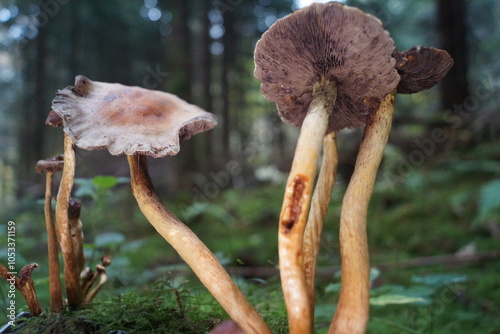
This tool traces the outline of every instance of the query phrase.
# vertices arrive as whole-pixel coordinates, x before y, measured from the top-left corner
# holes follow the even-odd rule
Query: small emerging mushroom
[[[85,301],[88,302],[94,297],[89,298],[89,292],[92,287],[97,280],[102,274],[106,272],[106,268],[102,264],[98,264],[97,266],[96,264],[96,269],[95,273],[93,273],[91,278],[84,288],[83,290],[83,294],[85,297]]]
[[[141,88],[93,81],[83,76],[77,76],[74,85],[58,91],[52,105],[54,112],[63,120],[64,130],[77,146],[85,150],[106,149],[113,155],[126,154],[130,167],[132,191],[142,212],[159,233],[167,240],[192,269],[202,282],[227,312],[246,333],[271,333],[260,316],[248,302],[236,285],[212,253],[194,233],[174,215],[164,207],[154,190],[148,173],[146,154],[156,158],[177,154],[180,148],[180,141],[188,139],[193,135],[213,128],[217,122],[213,115],[170,94]]]
[[[95,297],[102,287],[107,281],[107,277],[106,272],[104,267],[104,272],[103,270],[100,274],[100,278],[97,286],[91,291],[88,294],[85,298],[85,302],[89,303],[90,302],[92,301],[94,297]]]
[[[44,210],[47,234],[48,254],[49,276],[50,311],[58,313],[62,310],[63,304],[60,276],[60,270],[58,254],[58,246],[57,235],[53,219],[53,212],[51,203],[52,197],[53,174],[62,170],[64,162],[63,160],[63,156],[60,155],[56,157],[38,161],[36,167],[36,172],[39,174],[46,172],[46,182]]]
[[[102,286],[107,281],[107,277],[103,278],[101,277],[98,286],[91,291],[90,290],[97,279],[102,275],[106,276],[105,272],[107,267],[112,264],[111,263],[112,258],[109,254],[101,257],[101,264],[96,265],[96,271],[94,274],[90,268],[91,267],[86,267],[82,272],[81,279],[82,277],[82,288],[83,294],[85,298],[85,302],[90,302],[95,296]]]
[[[299,138],[285,192],[279,224],[279,248],[280,270],[291,333],[311,333],[313,314],[303,267],[303,238],[320,151],[324,136],[332,132],[364,125],[379,107],[383,99],[395,89],[400,78],[395,68],[395,60],[391,57],[394,47],[392,40],[378,19],[355,8],[331,2],[326,4],[313,4],[279,20],[262,36],[255,48],[255,75],[261,82],[261,91],[268,100],[276,103],[279,115],[285,121],[301,127]]]
[[[35,285],[31,277],[31,272],[40,266],[36,263],[32,263],[24,266],[19,272],[19,278],[15,276],[8,271],[6,267],[0,264],[0,276],[10,283],[14,280],[14,284],[16,289],[21,293],[26,301],[32,316],[37,316],[42,313],[42,309],[39,303],[38,298],[36,294]]]

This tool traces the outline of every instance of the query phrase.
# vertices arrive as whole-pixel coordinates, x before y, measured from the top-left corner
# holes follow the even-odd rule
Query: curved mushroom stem
[[[77,271],[77,265],[73,248],[73,244],[70,232],[68,212],[70,196],[74,179],[76,159],[72,145],[72,141],[66,133],[64,135],[64,165],[59,190],[57,195],[56,216],[56,228],[64,261],[64,274],[68,304],[71,309],[76,309],[83,303],[83,296],[79,280],[79,274]]]
[[[230,316],[248,334],[272,333],[261,317],[246,299],[214,255],[196,235],[172,213],[165,208],[154,191],[147,169],[147,161],[146,156],[135,154],[127,156],[130,167],[132,191],[142,212],[159,233],[179,254]]]
[[[320,244],[320,240],[323,226],[323,222],[327,212],[332,190],[335,183],[338,161],[338,156],[335,132],[331,132],[324,137],[323,142],[323,158],[321,167],[311,202],[309,214],[304,233],[303,251],[304,273],[309,296],[310,307],[314,314],[314,283],[317,259]]]
[[[364,131],[364,136],[360,147],[353,174],[343,199],[341,214],[339,234],[342,272],[340,294],[336,312],[328,333],[343,334],[356,334],[365,332],[369,314],[369,260],[366,230],[366,219],[368,206],[373,189],[377,173],[390,133],[392,122],[394,99],[394,94],[388,94],[382,102],[378,110],[370,116]]]
[[[46,172],[46,184],[45,197],[44,210],[47,234],[48,252],[49,278],[50,304],[50,311],[57,313],[61,311],[63,306],[61,284],[59,275],[60,271],[58,251],[57,237],[53,219],[52,204],[51,206],[52,194],[53,172],[48,170]]]
[[[315,180],[319,155],[328,124],[329,112],[335,103],[337,90],[336,83],[327,81],[315,85],[311,104],[302,125],[291,169],[287,183],[279,221],[279,260],[281,280],[288,317],[290,333],[298,333],[303,334],[312,332],[313,322],[304,272],[302,254],[304,230],[309,209],[313,184]]]

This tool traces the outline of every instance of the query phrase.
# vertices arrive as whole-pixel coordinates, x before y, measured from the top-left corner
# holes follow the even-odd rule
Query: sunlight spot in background
[[[158,6],[158,0],[144,0],[144,4],[140,7],[139,12],[140,16],[143,18],[153,22],[159,21],[160,24],[159,29],[160,35],[164,36],[168,36],[171,34],[172,30],[170,23],[172,19],[172,15],[169,11],[165,10],[162,11]]]
[[[215,24],[213,24],[210,28],[209,33],[211,38],[214,39],[219,39],[222,37],[223,37],[225,30],[223,25],[219,23]]]
[[[11,13],[9,9],[7,8],[1,8],[0,11],[0,22],[7,22],[11,17]]]
[[[210,44],[210,52],[214,55],[220,55],[222,54],[224,50],[224,46],[221,42],[215,41]]]
[[[148,18],[152,21],[156,21],[160,19],[162,14],[160,10],[157,8],[150,8],[148,12]]]
[[[313,0],[315,1],[309,0],[296,0],[295,3],[297,9],[305,7],[309,5],[314,2],[323,3],[329,2],[332,0]],[[337,0],[337,2],[345,3],[347,1],[345,0]]]

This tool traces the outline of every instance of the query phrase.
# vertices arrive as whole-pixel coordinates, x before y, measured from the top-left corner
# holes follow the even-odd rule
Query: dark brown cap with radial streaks
[[[396,60],[396,68],[401,78],[397,88],[397,93],[406,94],[416,93],[423,90],[431,88],[435,85],[446,75],[453,65],[453,59],[446,51],[430,47],[419,46],[415,46],[406,51],[400,52],[394,51],[393,56]]]
[[[337,98],[329,119],[328,132],[361,126],[366,123],[367,116],[378,108],[382,99],[396,88],[400,77],[395,69],[395,60],[391,56],[394,49],[394,43],[378,19],[355,8],[332,2],[324,4],[315,3],[278,20],[262,37],[255,48],[255,75],[261,82],[261,91],[268,100],[276,103],[279,114],[284,121],[301,126],[312,99],[313,85],[325,81],[335,81],[337,85]]]

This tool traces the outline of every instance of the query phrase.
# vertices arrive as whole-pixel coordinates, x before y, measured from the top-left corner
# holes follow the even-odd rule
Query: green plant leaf
[[[225,224],[229,225],[232,221],[231,217],[226,211],[223,207],[218,205],[204,202],[195,202],[184,210],[183,214],[184,220],[188,221],[200,215],[209,214],[220,220]]]
[[[103,190],[111,188],[117,185],[118,184],[118,180],[116,177],[112,176],[97,176],[93,178],[92,179],[92,183],[95,188]]]
[[[418,276],[413,276],[411,279],[412,282],[429,286],[437,288],[446,284],[459,283],[467,281],[467,276],[463,275],[451,274],[430,274],[432,275]]]
[[[430,303],[429,299],[422,297],[417,297],[405,295],[392,294],[380,295],[382,296],[374,297],[370,298],[370,305],[381,306],[396,304],[417,304],[426,305]]]
[[[486,184],[481,187],[479,192],[478,207],[478,215],[474,221],[474,223],[479,224],[484,222],[488,220],[496,213],[500,213],[500,179],[496,179]]]
[[[92,180],[92,179],[81,178],[77,178],[74,180],[74,184],[78,186],[74,194],[74,197],[78,198],[82,198],[87,197],[94,198],[96,195]]]
[[[340,283],[329,283],[325,288],[325,292],[328,293],[336,293],[340,291]]]
[[[426,305],[430,303],[430,296],[435,292],[435,288],[426,286],[418,285],[412,286],[407,288],[400,285],[394,285],[389,284],[371,290],[370,304],[381,306],[392,304],[415,304]]]
[[[115,247],[125,242],[126,238],[125,237],[122,233],[116,232],[106,232],[96,236],[94,242],[96,247]]]

